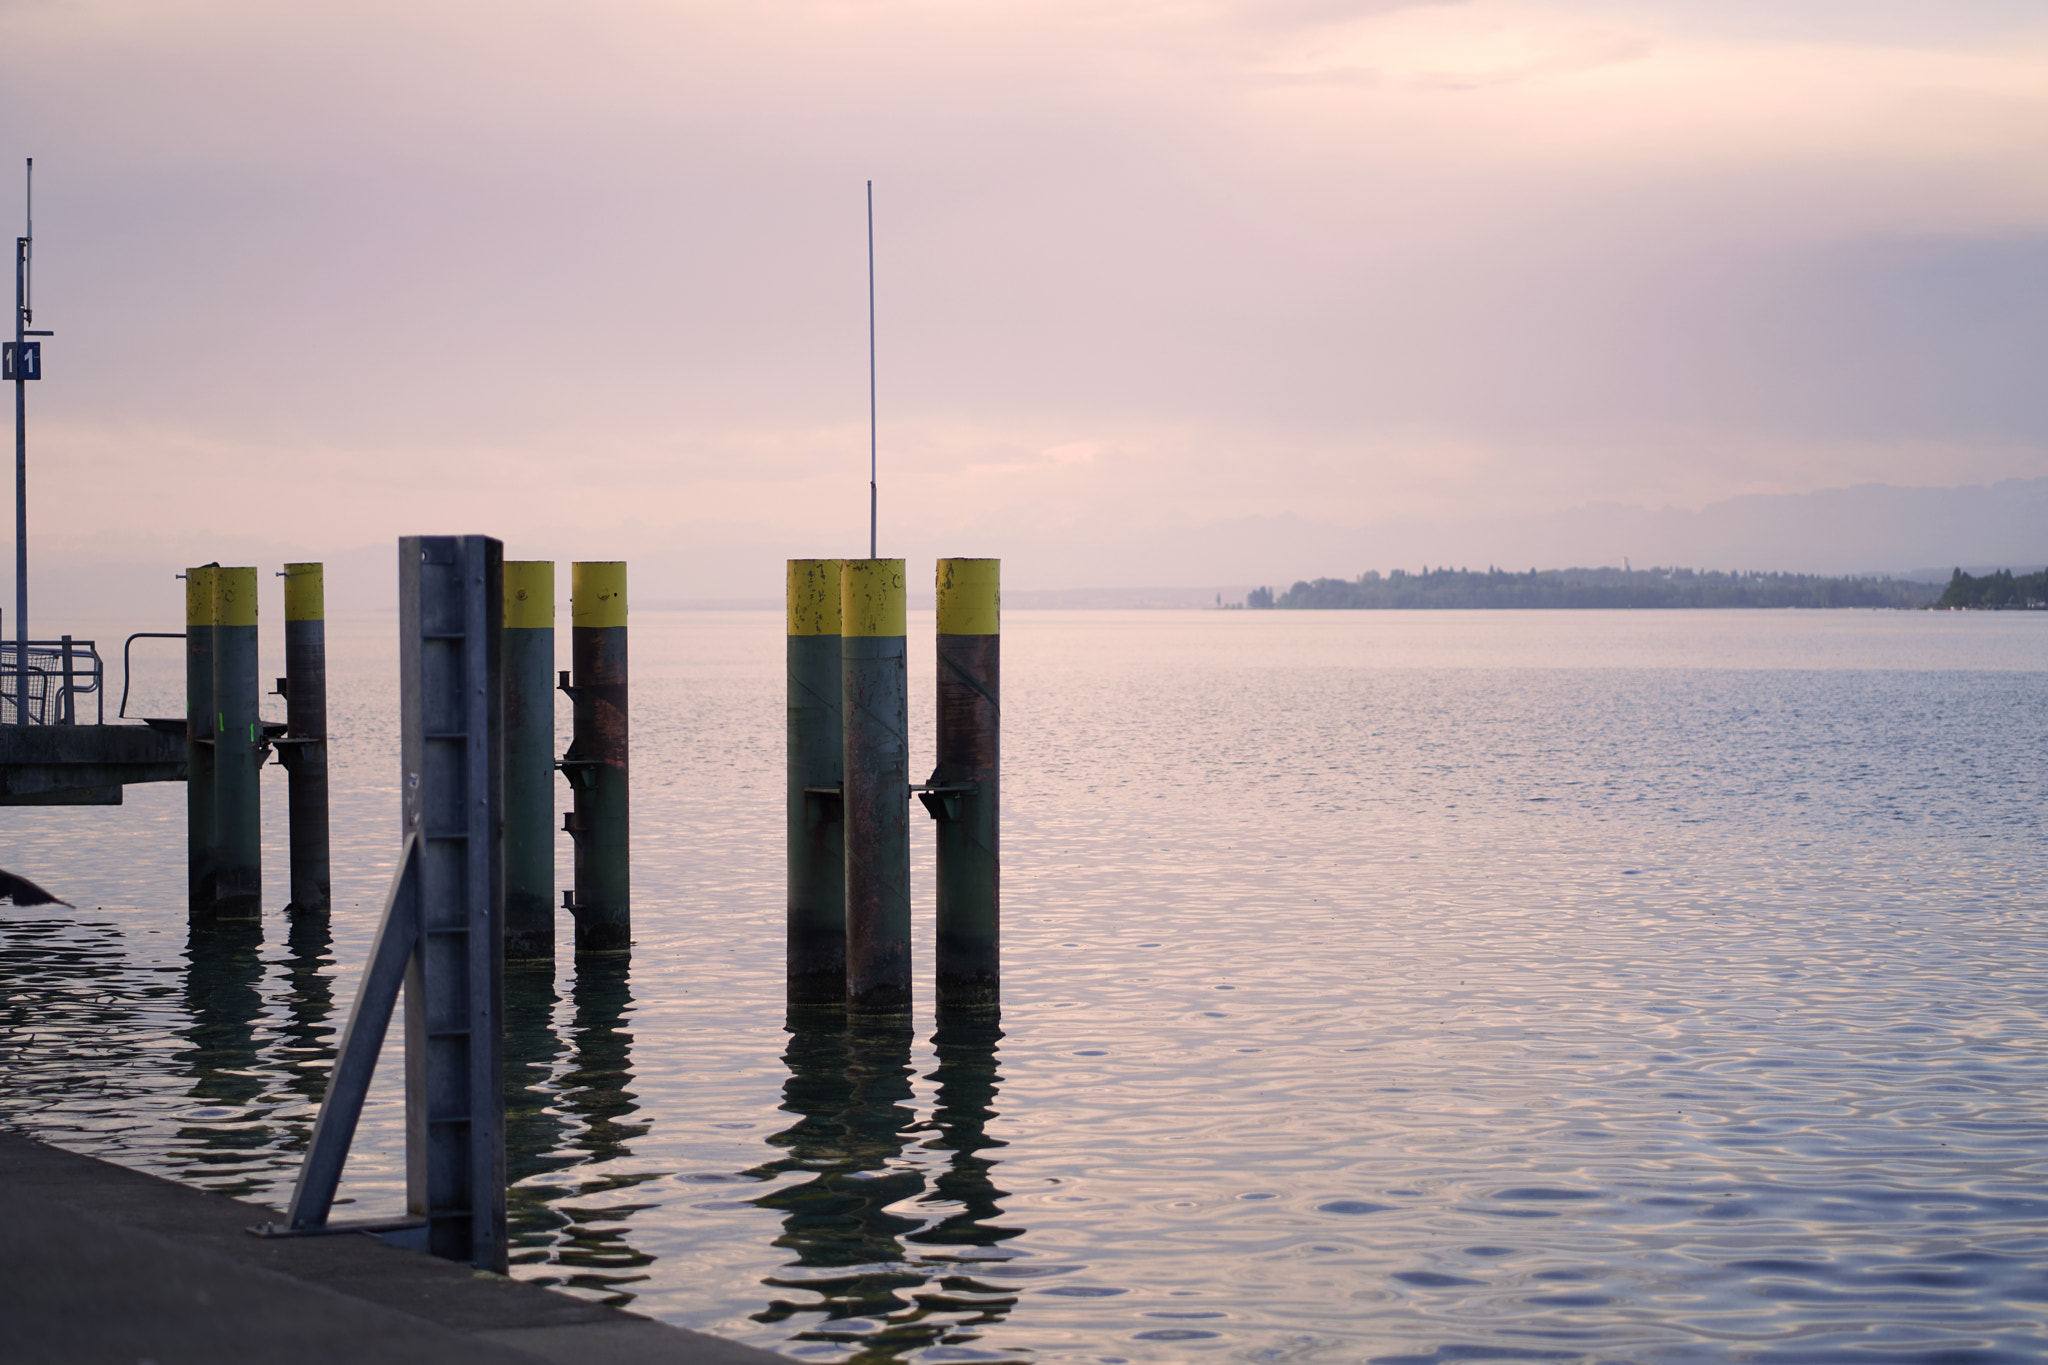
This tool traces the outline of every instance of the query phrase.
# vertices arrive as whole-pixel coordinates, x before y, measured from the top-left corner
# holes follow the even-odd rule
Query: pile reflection
[[[324,1096],[334,1054],[334,1010],[332,938],[327,915],[308,913],[291,916],[288,934],[284,973],[286,1019],[280,1031],[281,1043],[276,1049],[288,1070],[288,1088],[316,1111]],[[310,1123],[304,1123],[291,1150],[299,1152],[310,1135]]]
[[[932,1119],[920,1123],[913,1102],[911,1035],[906,1029],[818,1026],[793,1018],[784,1060],[789,1071],[782,1108],[797,1120],[767,1140],[784,1154],[746,1173],[758,1179],[780,1181],[797,1172],[810,1175],[750,1201],[782,1214],[783,1232],[774,1243],[795,1255],[782,1272],[763,1281],[773,1290],[802,1292],[802,1299],[778,1295],[754,1320],[774,1324],[802,1314],[823,1314],[822,1324],[793,1334],[791,1340],[851,1347],[853,1362],[886,1362],[932,1346],[966,1347],[1013,1308],[1016,1295],[977,1280],[967,1250],[993,1248],[1023,1231],[995,1224],[1005,1192],[994,1184],[992,1149],[1004,1145],[985,1131],[1001,1079],[996,1058],[1002,1032],[996,1019],[943,1024],[935,1035],[937,1095]],[[945,1165],[932,1174],[923,1153],[945,1154]],[[911,1150],[918,1133],[934,1134]]]
[[[769,1139],[773,1158],[742,1174],[773,1185],[750,1202],[779,1216],[784,1265],[762,1281],[772,1292],[757,1321],[787,1324],[788,1342],[864,1363],[899,1360],[937,1348],[991,1360],[984,1333],[1016,1309],[1016,1292],[990,1284],[1019,1229],[1000,1223],[1008,1193],[995,1183],[1002,1141],[989,1133],[1000,1085],[1001,1028],[995,1020],[944,1023],[931,1039],[936,1063],[920,1082],[914,1036],[905,1028],[847,1028],[842,1021],[801,1024],[786,1033],[781,1107],[791,1121]],[[105,1040],[161,1018],[174,1042],[172,1084],[184,1096],[173,1159],[182,1178],[234,1193],[276,1198],[289,1184],[329,1076],[339,1024],[333,938],[325,916],[292,917],[283,951],[266,958],[262,927],[252,922],[191,926],[176,976],[138,976],[116,931],[93,926],[11,923],[0,950],[22,983],[38,986],[40,1009],[0,1008],[0,1024],[23,1047],[17,1102],[41,1090],[47,1105],[121,1104],[113,1089],[126,1058]],[[616,1304],[632,1302],[655,1257],[634,1245],[632,1225],[663,1201],[638,1191],[670,1173],[645,1168],[648,1120],[634,1088],[634,997],[628,960],[584,960],[558,985],[553,964],[508,969],[504,992],[506,1140],[513,1261],[544,1273],[534,1278]]]
[[[187,1093],[196,1104],[189,1121],[176,1130],[181,1177],[237,1197],[255,1194],[268,1187],[264,1169],[277,1137],[267,1121],[277,1105],[264,1103],[269,1089],[257,1029],[266,1009],[260,988],[264,972],[262,923],[253,920],[193,924],[188,935],[184,1006],[188,1023],[178,1031],[186,1044],[173,1058],[191,1083]]]
[[[580,958],[569,995],[571,1013],[566,1046],[557,1036],[554,1021],[560,1003],[551,964],[507,971],[505,1077],[510,1260],[516,1264],[553,1263],[568,1273],[536,1278],[536,1282],[584,1290],[613,1305],[629,1303],[654,1258],[628,1244],[628,1220],[654,1203],[619,1201],[619,1193],[661,1177],[662,1172],[606,1170],[607,1165],[632,1158],[632,1142],[647,1133],[650,1124],[632,1119],[639,1111],[631,1067],[632,1032],[625,1026],[633,1007],[628,959]],[[548,1173],[573,1167],[584,1177],[571,1185],[547,1180]]]

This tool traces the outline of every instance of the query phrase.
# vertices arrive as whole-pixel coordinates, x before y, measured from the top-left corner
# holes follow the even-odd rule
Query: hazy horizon
[[[865,550],[868,395],[864,181],[875,181],[883,553],[1002,556],[1017,590],[1308,577],[1425,562],[1644,562],[1857,573],[2048,558],[1986,488],[2048,477],[2048,403],[2030,367],[2048,348],[2047,14],[2010,0],[1773,5],[1679,0],[939,5],[913,0],[766,5],[366,5],[329,13],[200,0],[168,8],[118,0],[0,4],[0,220],[18,216],[21,157],[36,157],[36,325],[55,331],[29,405],[34,598],[57,612],[98,592],[86,580],[217,558],[333,558],[419,531],[489,531],[531,555],[642,560],[658,597],[749,597],[781,557]],[[1789,533],[1777,511],[1872,486],[1925,492]]]
[[[1752,495],[1693,511],[1589,505],[1534,517],[1343,527],[1295,516],[1247,518],[1100,541],[1011,536],[1003,570],[1006,603],[1019,606],[1186,606],[1241,598],[1249,588],[1429,566],[1540,568],[1656,567],[1944,580],[1951,570],[2030,569],[2048,560],[2048,477],[1966,488],[1903,489],[1877,485],[1799,495]],[[324,561],[330,610],[384,607],[396,600],[395,541],[342,544],[284,540],[246,534],[128,537],[115,549],[86,536],[32,541],[31,623],[39,635],[71,618],[150,615],[174,622],[183,605],[178,570],[192,562],[248,563],[269,571],[288,560]],[[677,537],[656,528],[631,526],[594,540],[557,531],[506,541],[509,558],[625,558],[634,605],[642,607],[772,605],[781,601],[783,545],[763,535],[753,540]],[[952,537],[885,549],[911,562],[913,596],[930,597],[927,575],[935,557],[986,549]],[[264,601],[278,608],[281,589],[271,582]]]

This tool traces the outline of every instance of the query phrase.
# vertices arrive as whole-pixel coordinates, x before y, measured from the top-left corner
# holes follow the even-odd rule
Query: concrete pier
[[[0,726],[0,807],[19,805],[121,804],[124,784],[186,780],[188,751],[181,726],[173,734],[140,726]]]
[[[277,1240],[251,1237],[244,1230],[278,1218],[277,1212],[0,1132],[0,1214],[9,1232],[0,1242],[0,1355],[11,1365],[212,1365],[341,1365],[364,1361],[416,1365],[786,1365],[786,1358],[386,1244],[364,1233]]]

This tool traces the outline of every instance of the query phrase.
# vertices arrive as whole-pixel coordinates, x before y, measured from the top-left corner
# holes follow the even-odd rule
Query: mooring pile
[[[999,1008],[1000,576],[996,559],[954,558],[937,562],[937,765],[923,784],[909,781],[906,573],[903,559],[791,559],[787,574],[787,992],[792,1018],[840,1009],[857,1022],[907,1021],[912,1004],[911,897],[908,802],[914,793],[937,823],[936,1007],[944,1015],[992,1014]]]
[[[560,818],[575,847],[573,883],[560,902],[574,916],[576,953],[626,952],[630,944],[626,566],[622,561],[572,563],[571,670],[554,670],[554,563],[515,560],[502,565],[502,684],[504,699],[506,955],[512,961],[549,959],[554,951],[555,780],[558,773],[568,782],[571,808]],[[284,566],[286,676],[275,681],[287,713],[282,725],[258,717],[258,573],[254,567],[199,566],[186,571],[186,717],[189,902],[195,924],[259,918],[262,902],[260,771],[273,748],[288,777],[291,914],[326,913],[330,903],[329,796],[323,565],[293,562]],[[555,755],[555,691],[571,699],[572,743],[558,760]]]
[[[280,726],[258,716],[258,573],[254,567],[208,565],[187,569],[185,649],[189,908],[193,923],[258,919],[261,912],[260,770],[273,747],[288,777],[291,914],[326,914],[330,903],[329,814],[323,566],[317,562],[284,565],[286,676],[276,680],[275,694],[285,699],[287,720]]]
[[[621,561],[574,562],[571,566],[571,669],[555,672],[555,565],[549,561],[507,561],[504,567],[504,678],[506,785],[506,957],[513,962],[551,959],[554,949],[554,785],[557,772],[568,782],[572,802],[559,827],[574,842],[573,878],[560,903],[574,919],[574,951],[579,955],[627,952],[631,946],[627,566]],[[554,756],[554,691],[567,695],[571,705],[571,742],[559,761]]]
[[[553,958],[553,780],[560,771],[574,794],[562,827],[575,839],[575,882],[562,901],[574,916],[576,950],[596,970],[629,950],[626,565],[612,561],[572,565],[572,668],[554,677],[553,563],[503,560],[501,542],[484,536],[407,537],[399,542],[401,855],[284,1222],[258,1230],[273,1237],[363,1232],[503,1273],[507,1257],[503,1072],[505,962]],[[258,774],[270,743],[291,775],[293,911],[323,924],[328,903],[324,618],[320,565],[286,566],[287,725],[266,729],[256,717],[256,570],[207,566],[188,572],[187,674],[192,913],[197,928],[261,913]],[[407,1216],[337,1225],[328,1216],[400,991],[405,997]],[[555,760],[553,692],[571,698],[573,742]]]
[[[505,1266],[504,964],[553,957],[553,779],[559,770],[575,794],[563,825],[576,843],[574,884],[562,901],[575,917],[577,951],[595,971],[630,948],[628,851],[626,566],[616,561],[572,564],[572,668],[554,677],[554,565],[544,561],[503,561],[501,542],[482,536],[406,538],[399,543],[402,854],[284,1222],[265,1234],[291,1237],[359,1230],[502,1273]],[[329,1214],[381,1047],[402,990],[406,1001],[407,1217],[379,1222],[331,1224]],[[553,758],[553,691],[572,699],[572,742],[560,761]]]
[[[186,572],[186,717],[189,904],[194,922],[259,918],[261,911],[260,769],[285,727],[266,727],[258,715],[258,576],[255,567],[195,566]],[[299,706],[291,714],[307,728],[289,748],[294,906],[324,913],[328,904],[323,611],[320,565],[287,565],[288,677],[278,682],[291,708],[292,681],[298,679]],[[312,636],[288,628],[309,620],[317,628]]]
[[[551,783],[558,770],[574,792],[563,826],[575,840],[575,881],[562,903],[574,914],[576,951],[599,963],[629,948],[626,572],[620,562],[572,565],[572,667],[548,685],[554,653],[553,564],[504,560],[498,540],[468,537],[410,537],[399,542],[402,854],[283,1225],[262,1230],[281,1237],[363,1230],[501,1273],[505,1267],[504,985],[506,961],[549,959],[553,950]],[[937,563],[937,766],[924,783],[910,782],[904,560],[791,560],[788,571],[788,1004],[793,1028],[833,1017],[907,1037],[912,995],[909,802],[914,795],[938,823],[936,1001],[941,1024],[993,1026],[999,1003],[999,561],[951,558]],[[214,915],[253,913],[261,900],[253,788],[266,734],[255,716],[255,571],[206,566],[187,580],[194,905]],[[291,747],[294,905],[327,902],[323,633],[319,565],[287,569],[289,733],[271,737]],[[407,1217],[339,1226],[328,1218],[381,1046],[402,990],[406,1001]],[[553,759],[553,689],[571,698],[572,743]]]

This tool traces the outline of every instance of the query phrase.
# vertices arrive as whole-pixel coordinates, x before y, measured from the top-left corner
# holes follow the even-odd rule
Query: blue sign
[[[40,342],[0,343],[0,381],[40,380]]]

